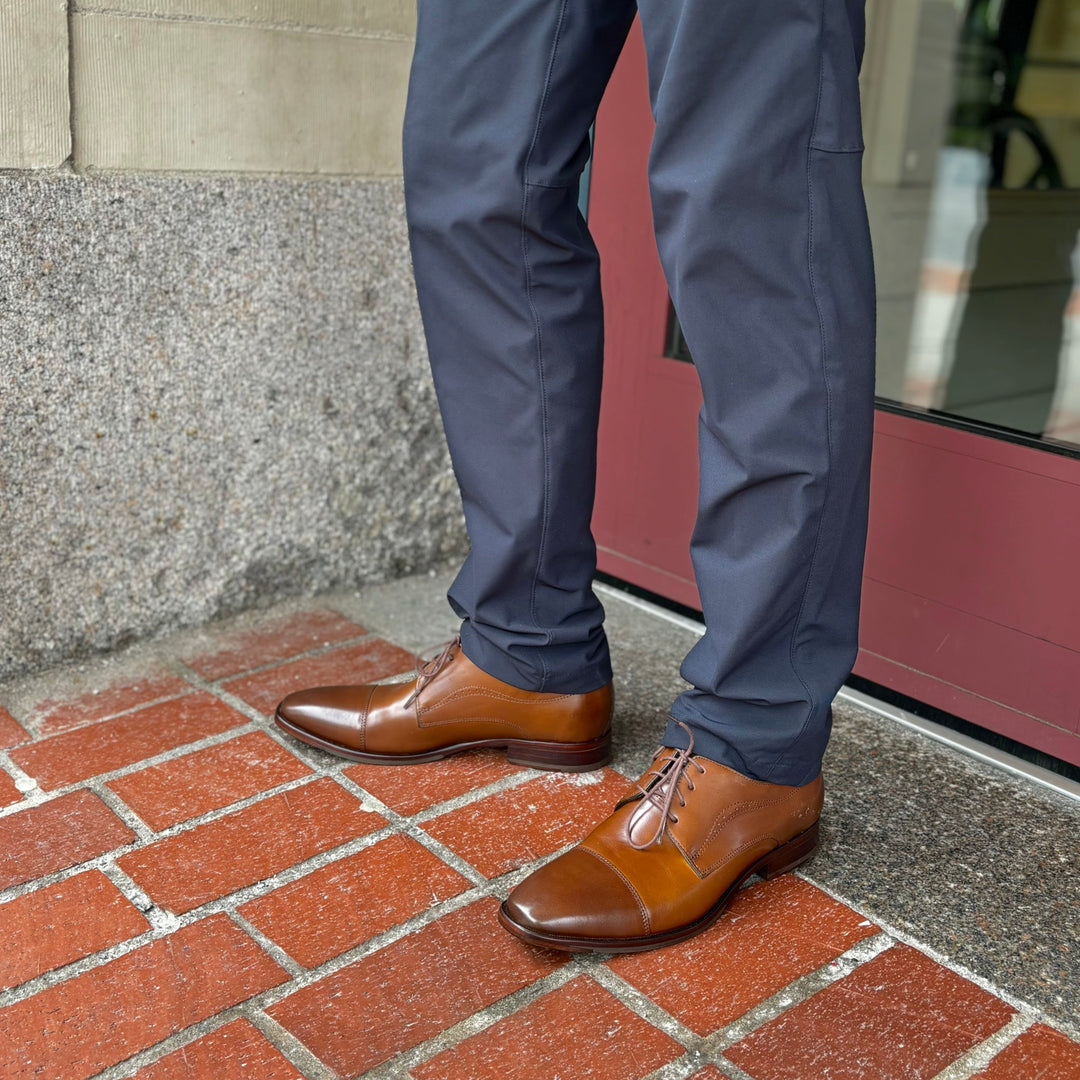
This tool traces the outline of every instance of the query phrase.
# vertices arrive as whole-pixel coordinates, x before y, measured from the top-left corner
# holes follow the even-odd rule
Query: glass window
[[[865,186],[874,242],[878,297],[878,403],[946,420],[965,422],[1006,437],[1034,440],[1067,453],[1080,448],[1080,0],[867,0],[868,34],[862,74]],[[683,336],[672,311],[667,355],[690,361]]]
[[[864,166],[879,275],[878,397],[932,414],[969,420],[1007,434],[1033,437],[1064,448],[1080,446],[1080,179],[1080,4],[1073,0],[869,0],[870,32],[864,70],[864,118],[868,147]]]

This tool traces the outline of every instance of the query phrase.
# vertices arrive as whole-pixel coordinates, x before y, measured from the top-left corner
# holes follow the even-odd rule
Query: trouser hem
[[[741,753],[737,747],[714,731],[702,725],[699,719],[678,715],[673,709],[666,727],[663,740],[665,746],[686,749],[690,743],[687,733],[676,721],[683,721],[693,734],[693,752],[730,768],[754,780],[799,787],[811,782],[821,771],[821,761],[787,761],[780,768],[775,755],[759,759]]]
[[[609,659],[605,656],[598,660],[573,663],[571,646],[561,645],[539,646],[514,646],[516,656],[512,656],[489,641],[467,619],[461,626],[461,650],[471,663],[489,675],[519,689],[537,692],[568,694],[584,694],[599,689],[613,680]],[[542,650],[546,659],[539,657]]]

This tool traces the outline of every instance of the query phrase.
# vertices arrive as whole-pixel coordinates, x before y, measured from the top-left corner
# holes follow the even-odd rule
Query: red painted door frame
[[[855,673],[1075,764],[1080,762],[1080,463],[1077,459],[881,408],[875,418],[869,541],[864,571],[859,653]],[[689,540],[696,506],[698,381],[691,365],[665,357],[670,297],[655,248],[645,168],[652,131],[641,29],[636,22],[597,116],[589,195],[589,225],[602,254],[606,341],[597,502],[593,523],[601,569],[684,604],[700,608],[689,557]]]

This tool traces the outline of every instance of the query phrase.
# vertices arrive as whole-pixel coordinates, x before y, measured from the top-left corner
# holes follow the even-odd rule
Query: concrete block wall
[[[15,169],[60,166],[71,153],[69,85],[68,15],[65,0],[7,0],[0,10],[0,168]]]
[[[401,124],[414,27],[411,5],[393,0],[362,4],[352,0],[164,0],[80,0],[72,7],[71,34],[76,166],[84,169],[289,171],[383,176],[401,173]]]
[[[414,3],[404,0],[6,0],[0,14],[0,678],[296,594],[391,577],[461,556],[466,545],[458,497],[438,417],[411,276],[401,183],[400,134],[414,29]]]

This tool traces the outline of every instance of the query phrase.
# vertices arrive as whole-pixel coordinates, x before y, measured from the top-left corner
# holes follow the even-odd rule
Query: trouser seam
[[[814,273],[814,209],[813,164],[814,145],[820,116],[824,82],[826,0],[821,0],[818,34],[818,86],[813,120],[807,146],[807,262],[808,276],[818,322],[821,371],[825,391],[826,475],[814,542],[798,611],[789,642],[788,652],[791,669],[810,700],[807,713],[797,735],[790,746],[776,759],[762,779],[767,780],[786,762],[792,748],[802,740],[816,707],[812,692],[798,670],[795,655],[796,641],[803,617],[821,543],[832,476],[833,452],[831,394],[827,368],[827,340],[823,310]]]
[[[527,223],[529,192],[528,169],[541,129],[568,0],[562,0],[556,22],[544,83],[539,102],[533,136],[522,166],[521,242],[526,294],[535,329],[543,469],[543,488],[536,564],[530,588],[530,615],[535,625],[545,636],[545,644],[550,644],[552,635],[541,626],[536,609],[536,594],[546,544],[550,509],[550,481],[551,467],[550,434],[544,364],[542,327],[533,293],[532,275],[528,252],[528,232]],[[539,690],[543,691],[547,685],[549,673],[542,649],[536,653],[543,671]]]

